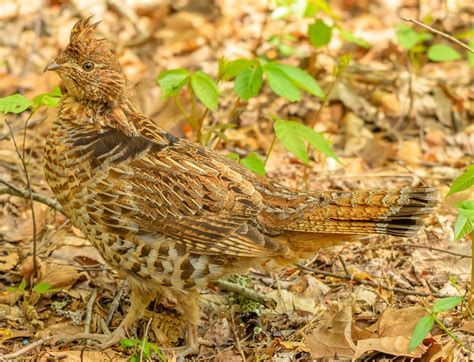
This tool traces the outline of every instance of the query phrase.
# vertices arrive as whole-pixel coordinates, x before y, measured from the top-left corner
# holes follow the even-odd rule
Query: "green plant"
[[[358,37],[343,27],[339,18],[332,10],[328,2],[324,0],[275,0],[276,7],[272,14],[272,19],[287,19],[293,17],[300,18],[314,18],[314,22],[308,27],[307,35],[311,44],[316,48],[328,45],[332,38],[334,31],[338,31],[342,39],[349,43],[353,43],[364,48],[369,48],[370,44],[362,38]],[[324,21],[320,14],[332,21],[331,25]]]
[[[414,329],[412,334],[409,346],[409,351],[411,352],[420,344],[421,344],[432,328],[435,323],[457,343],[462,345],[462,342],[440,321],[439,316],[441,313],[450,311],[457,307],[463,301],[463,297],[447,297],[436,301],[430,309],[426,308],[426,310],[429,314],[419,320]]]
[[[56,293],[61,289],[51,288],[50,284],[46,282],[42,282],[35,285],[31,288],[31,293],[26,290],[27,283],[24,278],[17,287],[7,287],[8,292],[14,295],[13,304],[17,302],[20,297],[24,298],[25,302],[33,304],[38,300],[41,295],[48,293]]]
[[[424,56],[426,55],[427,59],[436,62],[441,62],[457,60],[461,59],[461,55],[453,48],[448,45],[442,44],[438,44],[426,45],[427,42],[433,39],[433,35],[425,30],[417,31],[412,28],[412,27],[402,23],[397,25],[396,32],[397,42],[401,47],[407,51],[411,62],[417,71],[420,70],[424,62]]]
[[[30,107],[33,114],[38,108],[42,106],[55,107],[59,102],[61,95],[61,91],[59,87],[55,87],[52,91],[35,96],[33,100],[29,100],[29,99],[20,94],[14,94],[0,99],[0,113],[5,113],[3,114],[12,113],[17,114],[21,113]]]
[[[461,303],[464,299],[461,297],[449,297],[438,300],[431,309],[427,309],[429,315],[421,318],[414,329],[410,343],[410,351],[413,351],[424,339],[431,329],[434,323],[437,323],[441,328],[444,331],[458,343],[462,345],[461,341],[448,330],[437,317],[438,313],[449,311],[453,309]],[[473,232],[474,227],[474,200],[465,200],[457,203],[457,209],[459,213],[456,220],[454,231],[457,240]],[[464,173],[455,179],[447,195],[448,196],[466,190],[474,185],[474,165],[469,165]],[[472,316],[472,311],[474,287],[474,258],[471,258],[471,274],[470,301],[467,303],[466,308],[470,316]],[[450,278],[450,282],[460,294],[462,294],[454,278]],[[472,251],[474,256],[474,243],[472,243]]]
[[[132,354],[129,360],[131,362],[151,361],[155,361],[157,357],[160,361],[166,362],[167,360],[160,350],[157,345],[149,342],[145,339],[141,340],[133,338],[129,339],[123,339],[120,344],[123,348],[132,350]],[[154,356],[152,355],[152,351],[155,353],[156,357]]]
[[[323,98],[324,94],[313,77],[304,70],[294,66],[277,62],[269,62],[259,59],[238,59],[231,61],[220,59],[217,80],[201,71],[193,73],[184,69],[176,69],[164,71],[159,74],[157,80],[162,89],[164,98],[174,98],[183,115],[196,132],[197,140],[209,139],[209,135],[202,137],[203,123],[208,111],[216,111],[220,92],[219,87],[220,82],[233,81],[236,98],[236,105],[257,96],[260,92],[265,79],[271,90],[276,94],[292,102],[300,101],[302,91]],[[304,142],[306,140],[319,151],[330,157],[338,159],[330,144],[324,136],[308,127],[293,121],[285,121],[275,116],[275,135],[289,151],[293,153],[303,162],[307,164],[309,161]],[[253,171],[261,175],[265,175],[265,165],[273,147],[273,141],[264,163],[255,152],[250,152],[246,157],[241,159],[235,154],[229,156],[240,161],[239,162]],[[191,115],[185,110],[178,97],[185,90],[191,98]],[[200,101],[206,108],[202,115],[196,115],[196,101]]]
[[[457,206],[458,215],[456,220],[454,229],[455,239],[459,239],[471,234],[472,243],[471,248],[472,255],[474,255],[474,200],[464,200],[457,203],[456,208]],[[474,164],[468,166],[465,172],[455,179],[447,195],[448,196],[471,188],[474,184]],[[473,307],[474,301],[474,258],[471,258],[471,276],[470,295],[469,306]]]
[[[240,306],[240,311],[243,316],[250,316],[248,315],[261,316],[262,304],[255,301],[247,298],[235,293],[232,294],[234,302]],[[247,276],[242,275],[234,274],[227,279],[231,282],[237,284],[245,288],[250,284],[251,278]],[[258,331],[253,331],[257,332],[258,335]]]

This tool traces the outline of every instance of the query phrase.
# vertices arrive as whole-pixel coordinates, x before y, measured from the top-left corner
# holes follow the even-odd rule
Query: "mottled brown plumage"
[[[436,190],[426,187],[346,192],[331,191],[297,192],[254,174],[222,155],[201,145],[172,136],[137,111],[128,96],[126,78],[114,54],[109,50],[105,41],[94,39],[94,27],[86,18],[76,24],[71,34],[70,45],[45,69],[56,71],[66,84],[67,92],[62,99],[57,118],[47,140],[44,167],[47,181],[73,224],[87,236],[109,264],[127,278],[132,288],[130,311],[107,345],[117,342],[136,319],[141,317],[147,304],[157,295],[171,294],[177,299],[180,310],[189,323],[190,349],[185,352],[194,352],[196,345],[196,326],[199,320],[196,289],[205,287],[211,282],[237,272],[245,272],[250,266],[266,268],[293,262],[310,255],[320,248],[360,235],[375,233],[402,236],[411,236],[419,229],[422,219],[431,212],[436,200]]]

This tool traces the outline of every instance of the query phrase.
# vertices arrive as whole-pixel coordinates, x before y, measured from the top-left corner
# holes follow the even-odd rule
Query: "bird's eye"
[[[88,61],[84,63],[83,62],[82,68],[86,71],[91,71],[94,67],[94,63],[89,61]]]

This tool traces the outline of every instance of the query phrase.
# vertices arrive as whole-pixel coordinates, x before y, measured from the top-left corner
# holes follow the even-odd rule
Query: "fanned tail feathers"
[[[316,233],[347,234],[368,234],[372,233],[393,235],[405,237],[414,235],[422,225],[425,217],[432,213],[438,199],[436,188],[422,187],[414,188],[406,187],[401,189],[389,190],[377,190],[348,192],[334,191],[312,193],[313,205],[308,205],[300,216],[283,224],[282,230]]]

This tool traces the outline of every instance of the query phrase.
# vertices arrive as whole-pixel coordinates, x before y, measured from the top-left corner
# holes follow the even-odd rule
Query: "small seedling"
[[[460,297],[447,297],[436,301],[433,305],[431,309],[426,309],[429,315],[421,318],[416,325],[413,331],[409,346],[409,350],[410,352],[414,351],[417,346],[421,344],[432,328],[435,323],[457,343],[463,345],[461,341],[442,323],[438,317],[442,313],[452,310],[458,306],[464,299]]]
[[[166,362],[167,360],[160,350],[157,345],[149,342],[146,339],[142,340],[132,338],[130,339],[123,339],[120,343],[123,348],[132,350],[132,354],[129,360],[131,362],[152,361],[156,361],[156,357],[162,362]],[[152,350],[156,356],[152,356]]]

